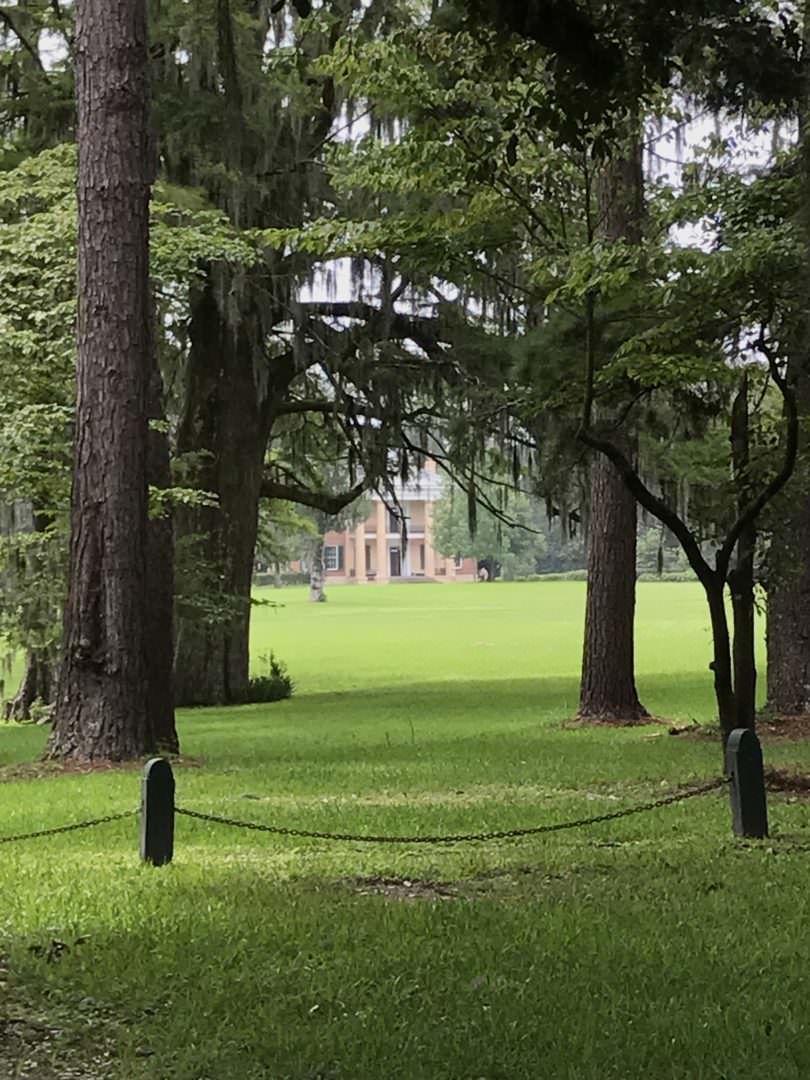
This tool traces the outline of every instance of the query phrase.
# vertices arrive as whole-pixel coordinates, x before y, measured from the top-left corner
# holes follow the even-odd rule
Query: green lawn
[[[160,871],[138,865],[135,821],[0,849],[0,1077],[114,1076],[120,1080],[525,1080],[622,1080],[803,1078],[810,1074],[810,1035],[807,1018],[810,804],[771,798],[772,841],[740,845],[729,836],[727,800],[719,794],[623,821],[525,841],[449,848],[381,847],[274,838],[179,818],[175,864]],[[670,737],[661,727],[586,730],[561,727],[574,710],[584,588],[577,583],[333,588],[327,605],[308,605],[303,590],[262,593],[285,606],[256,611],[254,656],[275,649],[299,683],[295,699],[272,706],[184,713],[179,720],[185,755],[202,761],[177,768],[178,804],[234,817],[305,828],[409,834],[507,828],[601,813],[719,773],[719,748],[713,741]],[[711,716],[708,634],[698,587],[653,583],[639,589],[639,683],[646,705],[658,715],[706,720]],[[13,765],[34,758],[45,739],[41,730],[0,726],[0,835],[134,806],[140,783],[136,771],[20,778]],[[805,744],[770,742],[765,749],[771,763],[810,765]]]
[[[272,649],[288,663],[302,693],[361,690],[451,681],[486,680],[565,680],[567,694],[554,693],[553,708],[575,711],[582,644],[585,586],[577,581],[522,584],[397,585],[386,587],[339,587],[329,590],[326,605],[307,604],[305,589],[257,590],[257,600],[280,603],[283,607],[257,607],[254,616],[253,654],[256,662]],[[699,584],[641,583],[638,587],[637,663],[641,693],[650,711],[669,717],[709,720],[713,717],[712,685],[708,667],[711,656],[711,638],[704,594]],[[525,704],[544,709],[550,704],[547,693],[525,688]]]

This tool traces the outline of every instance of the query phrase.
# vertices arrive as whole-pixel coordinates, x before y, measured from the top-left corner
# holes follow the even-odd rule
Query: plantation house
[[[435,504],[443,495],[442,478],[437,474],[435,464],[430,462],[414,479],[404,484],[398,483],[395,490],[407,522],[407,548],[403,551],[400,520],[388,510],[378,494],[372,493],[367,496],[372,508],[366,520],[342,532],[331,531],[326,534],[324,556],[327,581],[334,583],[383,583],[406,580],[471,581],[476,577],[476,560],[445,558],[434,549],[432,542],[433,513]]]

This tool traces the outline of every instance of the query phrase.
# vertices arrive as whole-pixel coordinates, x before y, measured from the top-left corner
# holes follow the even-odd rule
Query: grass
[[[160,871],[138,865],[135,821],[0,848],[0,987],[0,1076],[79,1076],[178,1080],[534,1080],[805,1078],[810,1072],[810,1032],[807,1027],[809,804],[772,798],[773,840],[758,845],[732,841],[725,798],[718,794],[624,821],[513,843],[438,848],[369,846],[274,838],[178,818],[176,860]],[[178,804],[229,816],[306,828],[407,834],[507,828],[597,813],[658,795],[720,771],[716,743],[669,736],[661,728],[567,729],[560,724],[574,709],[584,590],[578,583],[332,589],[327,605],[307,605],[303,589],[261,594],[286,606],[256,609],[254,657],[272,649],[288,663],[299,689],[292,701],[225,711],[201,710],[180,717],[184,753],[203,764],[177,768]],[[706,618],[698,588],[682,584],[650,585],[639,589],[639,685],[646,704],[656,714],[706,721],[712,715]],[[45,736],[41,729],[0,727],[0,835],[127,808],[137,802],[138,773],[130,770],[24,779],[15,767],[36,757]],[[771,764],[810,766],[806,745],[771,741],[765,749]],[[33,1072],[23,1073],[3,1049],[4,1031],[21,1031]]]
[[[470,679],[563,678],[571,681],[571,709],[576,707],[585,589],[578,581],[548,583],[444,586],[412,585],[331,589],[327,605],[305,604],[306,590],[259,590],[256,599],[284,604],[278,608],[258,606],[254,614],[253,655],[257,658],[273,649],[288,662],[302,692],[337,691],[415,683],[456,682]],[[641,686],[652,699],[653,709],[672,704],[671,676],[689,680],[691,687],[678,687],[677,706],[680,715],[712,716],[712,690],[707,671],[711,653],[711,637],[704,596],[699,584],[641,584],[638,589],[638,664]],[[326,649],[314,664],[313,650]]]

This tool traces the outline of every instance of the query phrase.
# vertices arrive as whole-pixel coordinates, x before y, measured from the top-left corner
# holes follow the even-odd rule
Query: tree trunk
[[[635,720],[647,716],[636,692],[634,668],[634,637],[637,513],[636,501],[612,463],[599,454],[591,465],[591,506],[588,542],[588,572],[585,629],[579,711],[579,718],[593,721],[612,720]]]
[[[729,577],[732,598],[733,620],[733,684],[736,709],[736,726],[754,729],[756,713],[756,689],[754,565],[757,534],[756,523],[752,521],[744,529],[737,543],[736,565]],[[749,468],[750,463],[749,414],[749,376],[744,372],[732,409],[731,430],[732,457],[737,491],[738,512],[742,514],[752,497]]]
[[[56,646],[51,644],[58,611],[57,604],[37,582],[62,570],[43,561],[43,550],[37,543],[24,545],[8,563],[3,574],[3,585],[10,593],[3,600],[16,608],[26,656],[25,673],[13,698],[4,704],[4,719],[27,723],[32,720],[31,706],[37,702],[51,707],[55,698],[57,662]],[[45,534],[52,523],[52,515],[35,509],[30,501],[24,500],[9,505],[0,502],[0,532],[9,534]],[[19,598],[14,598],[14,587],[23,588]],[[52,709],[44,719],[51,719]]]
[[[731,646],[725,602],[725,586],[720,576],[710,585],[704,585],[710,613],[713,643],[713,660],[710,666],[714,677],[714,685],[722,738],[724,746],[737,724],[737,705],[733,685]]]
[[[805,269],[799,277],[799,296],[789,322],[792,330],[787,377],[793,381],[800,420],[798,461],[791,480],[773,508],[773,528],[767,568],[767,711],[776,717],[810,713],[810,437],[810,297],[807,292],[810,270],[810,70],[805,66],[804,84],[798,111],[800,179],[800,211],[797,222],[801,228]],[[810,1],[802,4],[804,49],[805,57],[810,49]]]
[[[176,753],[180,750],[175,720],[173,665],[174,643],[174,536],[172,519],[167,508],[149,519],[146,540],[146,658],[148,682],[148,706],[158,748],[165,752]],[[169,436],[159,427],[150,427],[147,446],[147,474],[150,485],[159,491],[171,487]],[[150,421],[165,422],[162,379],[154,357],[149,389],[148,413]]]
[[[729,576],[732,599],[733,627],[733,683],[737,717],[736,726],[754,729],[756,718],[756,689],[757,675],[755,653],[754,557],[756,529],[752,524],[744,530],[739,542],[741,548],[734,571]]]
[[[786,496],[777,504],[768,561],[767,590],[767,712],[777,717],[810,713],[810,494],[805,489],[808,464],[806,453]]]
[[[637,507],[635,499],[611,462],[599,454],[590,467],[590,527],[588,541],[588,571],[585,630],[580,694],[579,717],[587,720],[637,720],[648,715],[638,698],[635,681],[634,655],[637,525]],[[629,152],[608,167],[599,188],[600,234],[610,241],[640,242],[643,213],[643,175],[640,143],[633,142]]]
[[[478,569],[476,575],[476,580],[486,582],[495,582],[497,574],[497,564],[495,558],[486,558],[479,561],[477,564]],[[484,571],[483,575],[480,571]]]
[[[249,672],[249,640],[251,588],[258,523],[258,504],[271,419],[269,398],[262,404],[254,376],[264,359],[253,356],[255,337],[244,313],[239,327],[228,327],[218,308],[213,284],[210,280],[194,307],[190,329],[191,343],[185,407],[178,435],[178,453],[194,457],[190,484],[216,496],[217,506],[179,508],[175,516],[177,543],[188,571],[178,606],[178,634],[175,652],[175,690],[177,705],[235,704],[247,699]],[[196,573],[196,584],[188,584]]]
[[[145,0],[78,0],[76,7],[76,63],[79,165],[78,188],[78,335],[77,398],[68,594],[65,611],[63,653],[49,753],[52,757],[134,759],[156,748],[149,715],[145,637],[145,567],[147,520],[146,447],[151,321],[149,283],[149,203],[151,179],[148,132],[147,21]]]
[[[211,455],[192,468],[188,486],[201,485],[219,499],[219,509],[178,509],[175,520],[179,565],[187,571],[179,576],[175,662],[177,705],[196,705],[239,702],[247,697],[251,583],[257,527],[259,484],[271,424],[270,408],[283,392],[264,353],[269,329],[285,321],[301,267],[300,256],[279,255],[235,279],[209,267],[208,282],[192,311],[190,358],[184,386],[185,402],[179,434],[180,453]],[[188,44],[192,61],[181,99],[199,111],[207,99],[214,105],[198,146],[186,146],[181,130],[167,126],[161,155],[171,181],[204,187],[210,199],[240,228],[290,227],[304,222],[308,210],[321,202],[306,169],[295,164],[308,161],[322,144],[340,107],[329,81],[320,100],[308,111],[266,98],[266,40],[274,18],[267,3],[239,4],[218,0]],[[179,96],[174,65],[163,66],[163,92],[169,105]],[[167,46],[175,31],[168,21]]]
[[[33,719],[32,706],[37,702],[46,705],[52,704],[55,687],[54,682],[54,674],[50,658],[44,653],[29,651],[26,658],[25,673],[14,698],[6,703],[4,709],[4,717],[6,721],[29,722]]]
[[[321,603],[327,600],[325,592],[325,577],[324,546],[323,537],[319,537],[317,543],[313,544],[310,573],[310,584],[309,601]]]

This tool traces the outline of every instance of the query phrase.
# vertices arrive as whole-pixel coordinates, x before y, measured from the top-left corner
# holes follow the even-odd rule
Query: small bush
[[[583,569],[578,570],[573,570],[530,575],[523,579],[527,581],[534,582],[569,581],[587,581],[587,571]]]
[[[295,687],[284,663],[276,659],[272,651],[269,656],[265,656],[261,658],[265,668],[264,672],[250,679],[248,693],[248,703],[268,703],[290,698],[294,691]]]
[[[682,571],[664,571],[660,574],[643,572],[638,575],[638,580],[644,582],[673,582],[677,583],[688,582],[693,582],[697,580],[696,575],[689,569]]]
[[[310,576],[308,572],[302,572],[284,571],[278,578],[276,574],[268,572],[261,572],[253,574],[253,585],[257,587],[275,587],[280,585],[282,587],[293,586],[308,585],[310,581]]]
[[[523,582],[583,581],[587,581],[587,571],[583,569],[568,571],[528,575],[514,580]],[[637,580],[641,582],[693,582],[697,578],[691,570],[679,571],[665,571],[660,574],[643,572],[637,574]]]

